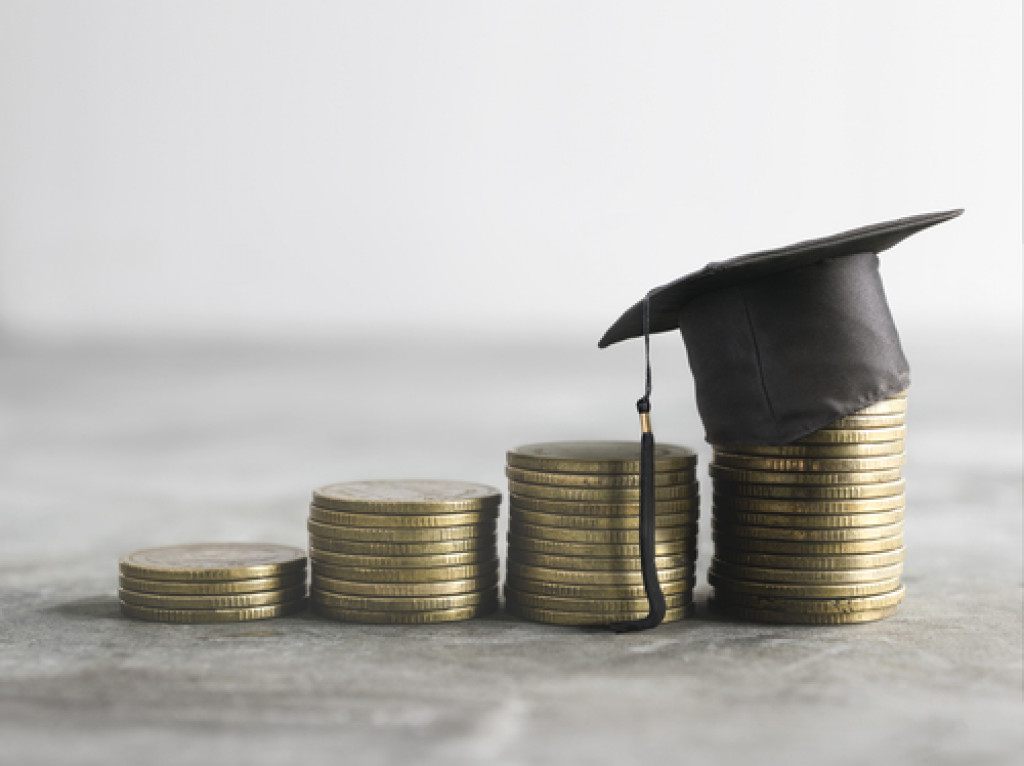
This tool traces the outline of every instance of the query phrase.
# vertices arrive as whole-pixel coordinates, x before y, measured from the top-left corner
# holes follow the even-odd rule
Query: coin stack
[[[602,625],[645,617],[649,611],[641,572],[639,542],[639,445],[635,442],[606,441],[534,443],[508,451],[506,472],[510,491],[510,520],[505,594],[507,611],[524,619],[560,625]],[[683,446],[657,445],[655,453],[656,504],[656,561],[660,583],[668,606],[665,620],[678,620],[691,613],[699,497],[695,476],[696,454]]]
[[[869,622],[894,614],[905,593],[900,578],[904,556],[902,526],[905,504],[903,476],[906,397],[905,392],[861,410],[799,440],[783,446],[717,447],[710,470],[714,488],[712,528],[716,548],[708,579],[714,589],[712,605],[724,613],[741,618],[782,623],[835,624]]]
[[[138,551],[120,559],[119,595],[122,614],[130,617],[158,622],[197,623],[238,622],[276,617],[304,609],[306,596],[306,555],[301,549],[271,544],[211,543],[165,547]]]
[[[498,562],[495,530],[502,494],[491,486],[461,482],[400,480],[336,483],[314,490],[308,525],[312,578],[311,599],[314,610],[320,615],[344,621],[367,623],[415,624],[463,620],[487,614],[497,608]]]

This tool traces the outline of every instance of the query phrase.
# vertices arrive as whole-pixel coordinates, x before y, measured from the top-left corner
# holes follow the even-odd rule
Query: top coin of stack
[[[904,554],[902,528],[905,500],[901,469],[904,459],[906,393],[902,393],[840,419],[800,440],[781,446],[717,447],[710,471],[714,484],[713,527],[715,555],[708,578],[714,589],[714,605],[725,613],[744,618],[776,622],[831,624],[873,621],[894,614],[905,593],[900,581]]]
[[[508,540],[508,569],[505,593],[508,612],[526,619],[561,625],[601,625],[643,618],[649,610],[640,567],[639,534],[639,445],[635,442],[607,441],[569,441],[524,445],[506,453],[510,493],[510,524]],[[678,620],[691,612],[698,509],[695,453],[684,447],[658,444],[655,454],[656,484],[656,565],[668,608],[665,620]]]
[[[312,578],[311,602],[315,611],[324,616],[351,622],[410,624],[455,621],[485,615],[497,607],[498,564],[495,527],[502,497],[498,490],[490,486],[454,481],[399,480],[337,483],[314,490],[308,524]]]
[[[305,606],[306,588],[306,557],[304,551],[291,547],[268,544],[233,543],[210,543],[175,546],[141,550],[124,557],[120,562],[119,594],[122,613],[129,617],[162,622],[193,623],[236,622],[274,617],[301,610]]]

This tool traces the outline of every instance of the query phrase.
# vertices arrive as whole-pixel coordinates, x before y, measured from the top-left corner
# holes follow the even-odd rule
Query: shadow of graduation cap
[[[694,379],[697,405],[709,442],[718,445],[778,445],[795,441],[846,415],[906,389],[910,381],[909,368],[887,303],[880,276],[878,254],[916,233],[962,214],[960,209],[878,223],[831,236],[709,264],[701,270],[654,289],[613,323],[598,344],[602,348],[633,337],[645,338],[647,379],[646,393],[637,404],[641,414],[641,546],[646,586],[648,571],[653,572],[653,526],[653,465],[653,459],[644,460],[647,449],[654,450],[648,415],[650,389],[649,334],[681,329]],[[635,630],[649,625],[639,621],[618,627]],[[655,601],[648,587],[654,625]],[[648,546],[643,543],[650,525]]]

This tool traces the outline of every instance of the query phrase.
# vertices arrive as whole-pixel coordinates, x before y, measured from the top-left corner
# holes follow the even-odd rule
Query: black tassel
[[[650,424],[650,404],[651,380],[649,342],[649,318],[648,297],[644,297],[643,306],[643,324],[645,344],[646,378],[645,395],[636,403],[641,425],[639,527],[639,539],[642,573],[645,592],[649,606],[649,613],[645,618],[612,624],[611,628],[617,632],[638,631],[656,627],[663,621],[666,610],[665,598],[660,586],[655,557],[656,532],[654,436]]]

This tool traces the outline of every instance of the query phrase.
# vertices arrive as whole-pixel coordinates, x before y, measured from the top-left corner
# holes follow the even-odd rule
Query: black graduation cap
[[[844,416],[908,388],[910,373],[881,283],[878,255],[915,233],[962,214],[962,209],[904,218],[707,265],[703,269],[653,290],[620,317],[598,342],[601,348],[628,339],[680,328],[695,381],[697,404],[709,442],[718,445],[776,445],[792,442]],[[643,428],[642,455],[647,440],[654,449],[649,422],[650,367],[648,353],[646,394],[638,403]],[[643,557],[644,503],[641,499],[641,551]],[[648,471],[653,489],[653,460]],[[650,513],[653,551],[653,506]]]
[[[681,329],[695,381],[697,403],[708,441],[716,445],[788,443],[817,430],[835,420],[903,390],[909,385],[909,368],[882,288],[877,255],[917,232],[960,215],[962,209],[905,218],[707,265],[701,270],[651,291],[647,297],[650,333]],[[601,348],[643,334],[644,300],[626,311],[598,343]]]

